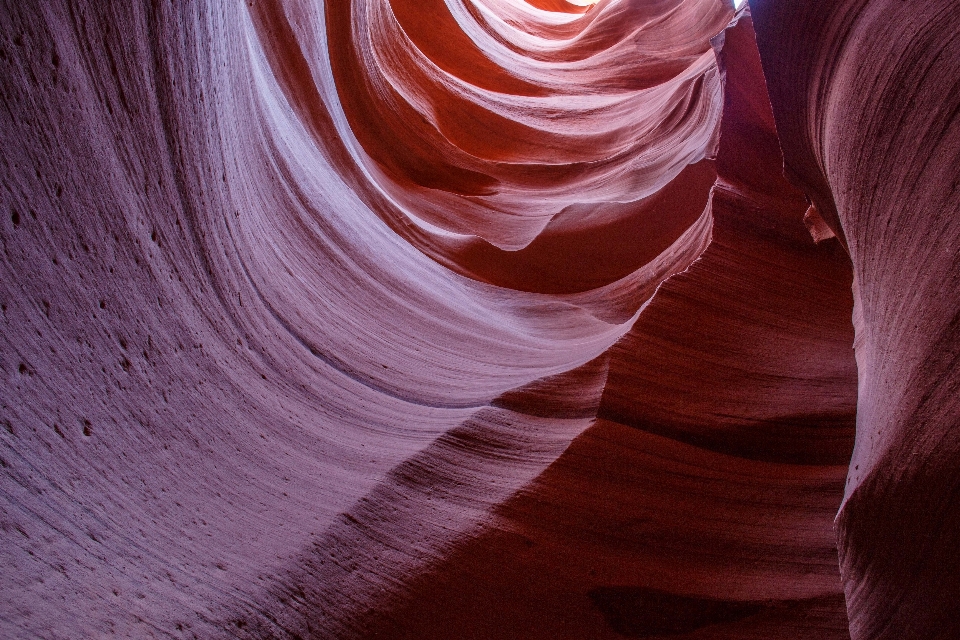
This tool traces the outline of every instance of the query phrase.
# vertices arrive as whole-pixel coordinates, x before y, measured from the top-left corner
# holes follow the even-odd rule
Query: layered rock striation
[[[854,271],[856,354],[859,374],[856,443],[837,524],[845,590],[853,638],[953,638],[958,634],[960,570],[955,552],[960,534],[957,488],[960,453],[957,440],[960,285],[957,259],[960,242],[958,154],[960,150],[960,47],[956,35],[960,19],[955,3],[844,2],[828,7],[806,3],[774,3],[756,8],[759,37],[788,172],[812,197],[821,218],[848,248]]]
[[[948,2],[891,25],[892,3],[840,3],[818,14],[810,3],[772,2],[756,9],[759,53],[750,11],[721,0],[605,0],[587,7],[558,0],[374,0],[139,3],[2,3],[0,224],[0,532],[0,635],[12,637],[335,638],[835,638],[952,637],[955,450],[950,444],[954,399],[956,245],[953,104],[956,66]]]

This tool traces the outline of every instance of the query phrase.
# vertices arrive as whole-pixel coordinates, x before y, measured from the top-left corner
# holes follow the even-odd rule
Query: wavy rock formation
[[[827,7],[819,3],[775,3],[757,8],[760,39],[788,170],[810,195],[823,221],[848,246],[854,270],[856,349],[859,376],[856,442],[842,506],[837,521],[845,593],[853,638],[955,638],[960,624],[960,563],[955,552],[960,541],[960,504],[958,494],[960,395],[960,271],[957,252],[960,247],[960,118],[960,12],[954,2],[905,3],[848,1]]]
[[[843,2],[818,13],[810,3],[773,2],[757,8],[763,68],[749,11],[724,0],[391,0],[138,3],[55,1],[2,4],[0,232],[0,510],[0,634],[6,637],[341,638],[853,638],[952,637],[956,587],[951,421],[955,409],[957,204],[953,164],[956,62],[948,2],[897,22],[892,3]]]

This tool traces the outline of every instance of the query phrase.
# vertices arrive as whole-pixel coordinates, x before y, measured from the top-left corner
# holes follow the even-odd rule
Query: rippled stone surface
[[[960,355],[960,282],[958,264],[960,195],[957,169],[960,150],[960,44],[956,38],[960,17],[956,2],[907,3],[882,2],[842,2],[830,7],[808,3],[757,5],[759,33],[788,169],[812,196],[824,220],[849,248],[854,271],[856,354],[859,373],[856,444],[837,525],[845,590],[853,638],[953,638],[958,635],[960,567],[955,549],[960,541],[957,426],[960,409],[958,362]],[[797,43],[808,33],[804,46],[783,46],[786,28]]]
[[[339,638],[840,638],[857,637],[951,637],[954,453],[950,443],[957,237],[951,90],[957,76],[946,2],[925,12],[895,33],[885,20],[895,5],[842,3],[816,16],[811,3],[772,2],[756,9],[762,67],[749,11],[718,0],[605,0],[585,7],[559,0],[347,0],[236,3],[5,2],[0,13],[1,159],[0,510],[0,635],[12,637]],[[931,150],[928,163],[904,173],[922,150]],[[864,141],[896,151],[863,155]]]

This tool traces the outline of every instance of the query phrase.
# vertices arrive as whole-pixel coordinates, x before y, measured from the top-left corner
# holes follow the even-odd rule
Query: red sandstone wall
[[[826,7],[819,3],[775,3],[757,7],[760,43],[788,167],[848,245],[854,270],[856,349],[859,376],[857,438],[837,529],[853,638],[956,638],[960,571],[955,551],[960,538],[957,497],[958,439],[957,359],[960,352],[960,284],[957,259],[960,236],[958,173],[960,86],[960,46],[956,37],[960,16],[955,2],[907,3],[901,2],[843,2]]]
[[[485,638],[849,638],[833,525],[857,426],[857,443],[839,525],[847,600],[855,637],[904,637],[905,628],[950,630],[946,615],[952,579],[950,501],[949,384],[955,332],[949,325],[956,202],[947,197],[951,112],[921,80],[911,117],[922,134],[892,149],[934,148],[933,159],[911,179],[920,214],[899,218],[904,156],[877,154],[853,165],[849,150],[889,129],[851,115],[873,76],[851,74],[885,50],[884,8],[853,21],[865,36],[844,41],[845,4],[814,20],[803,5],[758,7],[769,99],[749,16],[718,0],[605,0],[589,10],[555,2],[358,0],[330,3],[275,0],[245,3],[2,3],[2,153],[0,297],[0,558],[0,635],[12,637]],[[951,61],[929,24],[917,22],[901,37],[950,79]],[[771,48],[795,28],[819,46]],[[931,529],[942,533],[898,556],[889,550]],[[820,85],[833,88],[822,106],[801,101]],[[865,182],[886,175],[890,193]]]

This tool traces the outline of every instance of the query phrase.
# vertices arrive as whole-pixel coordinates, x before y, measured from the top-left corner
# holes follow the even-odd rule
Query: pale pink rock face
[[[913,18],[891,18],[895,3],[839,2],[818,14],[813,2],[757,2],[759,51],[750,12],[725,0],[368,0],[225,3],[70,3],[2,3],[2,142],[0,330],[0,637],[347,638],[954,638],[955,549],[957,286],[957,68],[955,6],[936,1]]]

